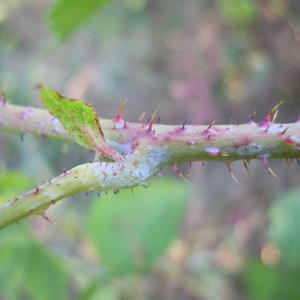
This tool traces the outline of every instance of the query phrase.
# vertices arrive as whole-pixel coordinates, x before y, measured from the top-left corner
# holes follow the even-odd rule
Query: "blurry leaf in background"
[[[49,14],[49,25],[61,40],[64,40],[71,36],[79,27],[88,21],[91,17],[112,0],[56,0]]]
[[[24,293],[31,299],[50,299],[66,299],[67,291],[67,274],[64,268],[62,261],[53,255],[33,237],[25,223],[23,221],[20,225],[16,224],[12,225],[7,228],[0,231],[0,298],[3,296],[9,299],[24,299]],[[8,200],[31,186],[32,182],[28,177],[20,172],[8,172],[0,174],[0,200]]]
[[[258,260],[250,261],[246,267],[244,277],[245,275],[245,283],[248,294],[252,300],[265,300],[270,299],[274,295],[274,291],[279,283],[280,279],[275,271],[269,267],[264,265]]]
[[[281,259],[280,263],[273,267],[263,264],[263,262],[258,260],[251,260],[247,265],[244,272],[244,283],[251,300],[270,300],[293,299],[300,299],[300,287],[299,283],[300,271],[300,241],[299,237],[300,219],[300,190],[298,189],[285,194],[273,204],[270,210],[270,218],[269,233],[272,240],[280,250]]]
[[[256,15],[256,9],[255,5],[252,0],[221,0],[220,3],[219,1],[220,5],[221,12],[225,19],[229,24],[236,25],[247,26],[251,24],[255,21]]]
[[[300,287],[299,283],[300,269],[292,271],[281,266],[273,267],[268,266],[263,264],[261,261],[252,259],[247,265],[244,272],[243,278],[245,286],[249,299],[254,300],[271,300],[294,299],[300,299]]]
[[[148,0],[125,0],[125,1],[128,6],[132,11],[139,12],[143,10],[147,6],[148,2]]]
[[[32,242],[29,249],[29,255],[27,263],[26,270],[30,270],[29,274],[26,273],[25,284],[29,294],[35,299],[51,300],[56,299],[67,299],[68,275],[65,267],[62,260],[48,252],[44,247],[36,242]]]
[[[24,174],[22,172],[16,171],[11,171],[7,172],[0,172],[0,204],[8,200],[21,193],[26,191],[26,189],[33,185],[33,181]]]
[[[280,250],[282,258],[289,266],[300,267],[300,241],[299,237],[300,223],[300,190],[298,189],[287,193],[276,202],[273,205],[270,211],[270,225],[269,230],[271,238]]]
[[[129,190],[122,191],[117,195],[109,195],[95,201],[92,205],[88,219],[88,230],[96,246],[99,251],[104,264],[114,272],[119,274],[123,274],[147,270],[155,260],[157,258],[162,255],[169,243],[177,237],[184,214],[186,201],[188,192],[186,184],[170,179],[161,179],[152,182],[148,189],[136,188],[133,193]]]
[[[9,299],[19,299],[18,294],[19,296],[22,286],[23,280],[26,274],[25,265],[28,255],[28,231],[26,231],[24,227],[14,225],[0,232],[0,266],[0,279],[1,285],[0,294],[0,298],[5,296]],[[18,231],[16,230],[20,230],[18,234],[14,234]]]
[[[67,299],[67,287],[68,277],[62,261],[50,253],[47,249],[37,242],[23,224],[22,226],[18,225],[14,225],[0,232],[0,283],[1,281],[0,298],[4,295],[8,299],[24,299],[24,294],[35,300],[44,299],[42,300],[63,299]]]
[[[117,289],[114,285],[109,285],[108,283],[108,285],[100,287],[95,291],[94,292],[90,297],[89,297],[85,299],[92,300],[117,300],[121,299],[119,293]]]

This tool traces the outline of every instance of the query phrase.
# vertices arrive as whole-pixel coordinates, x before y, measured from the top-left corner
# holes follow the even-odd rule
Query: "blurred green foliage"
[[[271,300],[294,299],[300,299],[300,287],[299,283],[300,269],[291,269],[287,268],[283,265],[272,267],[264,264],[257,259],[249,260],[244,272],[244,277],[247,293],[249,295],[249,299],[254,300]]]
[[[108,285],[100,287],[99,287],[92,293],[88,299],[91,300],[119,300],[120,298],[120,294],[119,292],[114,285]]]
[[[256,10],[255,3],[251,0],[220,0],[220,6],[222,14],[227,22],[232,25],[239,26],[246,26],[250,25],[255,21],[256,17]]]
[[[280,255],[280,262],[273,266],[269,266],[257,259],[250,259],[244,271],[244,277],[246,288],[252,300],[270,300],[293,299],[300,299],[300,287],[299,283],[300,271],[300,242],[299,237],[300,215],[300,190],[296,189],[285,194],[273,204],[270,210],[270,214],[269,234],[271,239],[278,248]]]
[[[48,300],[55,299],[67,299],[68,290],[67,285],[68,279],[67,272],[62,260],[51,253],[32,236],[27,230],[20,226],[14,226],[11,230],[1,235],[0,246],[0,278],[1,286],[0,295],[6,296],[9,299],[23,299],[24,294],[33,299],[37,300],[42,299]]]
[[[299,237],[300,219],[300,190],[296,189],[289,192],[282,197],[279,201],[274,204],[270,212],[270,228],[269,226],[270,237],[279,248],[283,259],[285,263],[291,267],[300,267],[300,241]]]
[[[33,179],[30,179],[29,177],[18,171],[12,171],[8,172],[0,171],[0,204],[4,202],[9,199],[10,199],[19,194],[26,191],[30,186],[34,184]]]
[[[56,0],[49,14],[49,22],[50,26],[60,39],[64,40],[71,36],[79,27],[87,22],[91,17],[108,3],[113,0]]]
[[[116,196],[112,195],[94,202],[88,218],[88,230],[96,245],[106,266],[116,273],[121,274],[133,273],[149,269],[157,258],[162,255],[169,243],[177,237],[184,214],[187,195],[187,188],[185,184],[174,180],[161,179],[152,182],[150,189],[137,188],[132,192],[129,190],[122,191],[121,194]]]
[[[68,279],[67,270],[64,265],[62,260],[51,253],[34,237],[26,224],[22,223],[22,225],[15,224],[0,232],[0,296],[7,297],[7,299],[23,299],[25,294],[31,299],[37,300],[42,299],[48,300],[55,299],[67,299],[67,295],[68,291],[67,286]],[[3,172],[0,176],[0,199],[7,200],[19,194],[20,192],[30,188],[32,181],[20,172]]]
[[[107,270],[107,274],[97,279],[102,269],[99,264],[95,276],[88,279],[86,284],[87,288],[81,299],[121,299],[121,290],[114,283],[114,278],[125,275],[131,275],[135,276],[150,269],[156,260],[163,254],[170,243],[178,237],[184,214],[188,190],[186,184],[170,179],[152,180],[149,188],[137,188],[132,191],[128,190],[122,191],[118,195],[110,194],[94,200],[87,216],[87,234],[93,242]],[[61,255],[55,254],[35,238],[30,228],[25,222],[11,226],[0,232],[0,295],[9,299],[23,299],[24,295],[34,300],[43,299],[68,299],[69,283],[72,277],[67,264]],[[0,197],[7,200],[7,196],[13,197],[21,191],[29,188],[32,182],[26,176],[19,172],[7,172],[0,175]],[[124,284],[131,286],[132,281],[129,277],[125,279]]]

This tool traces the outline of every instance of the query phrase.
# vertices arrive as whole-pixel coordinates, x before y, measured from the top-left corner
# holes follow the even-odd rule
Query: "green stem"
[[[41,185],[17,198],[10,200],[0,208],[0,229],[18,221],[31,215],[41,214],[51,205],[62,199],[75,194],[83,192],[95,191],[100,192],[110,190],[117,191],[125,188],[143,185],[148,178],[156,174],[159,169],[160,164],[167,160],[167,156],[163,151],[153,150],[149,150],[144,153],[137,152],[121,162],[108,163],[106,162],[93,162],[77,166],[46,183]]]
[[[88,164],[80,165],[27,193],[4,204],[0,209],[0,229],[8,225],[31,215],[40,214],[52,204],[68,196],[92,190],[102,191],[107,190],[117,190],[138,185],[142,185],[163,166],[184,162],[214,160],[225,162],[227,166],[233,160],[243,160],[247,168],[247,161],[251,159],[259,159],[267,166],[270,159],[300,159],[300,122],[285,124],[274,124],[268,115],[266,119],[260,123],[251,122],[240,125],[210,125],[206,126],[164,125],[144,124],[124,122],[124,126],[116,126],[113,120],[101,120],[104,135],[111,147],[123,154],[124,159],[117,162],[96,162]],[[44,136],[67,142],[74,142],[73,138],[65,131],[59,121],[44,110],[18,106],[0,102],[0,130],[34,134],[38,136]]]
[[[205,125],[193,125],[189,126],[177,125],[155,125],[132,123],[127,122],[124,128],[116,129],[113,120],[101,119],[102,128],[105,136],[111,146],[115,149],[126,154],[132,149],[133,145],[148,144],[166,150],[170,157],[169,163],[196,161],[199,160],[216,160],[225,161],[258,159],[263,156],[267,156],[271,159],[283,159],[300,158],[300,122],[285,124],[276,124],[269,122],[256,123],[252,122],[240,125],[215,125],[211,126]],[[5,104],[1,106],[0,115],[0,130],[32,134],[56,139],[67,142],[74,142],[73,138],[65,131],[59,121],[51,115],[45,110],[28,107],[23,107],[9,104]]]

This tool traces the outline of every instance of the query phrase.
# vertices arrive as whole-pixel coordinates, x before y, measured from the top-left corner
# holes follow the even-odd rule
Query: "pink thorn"
[[[216,120],[214,121],[208,125],[209,126],[200,133],[205,136],[207,140],[209,140],[215,136],[217,136],[222,130],[217,128],[213,128],[213,125],[218,121]]]
[[[264,126],[268,126],[272,125],[275,121],[277,117],[279,111],[279,107],[284,103],[284,101],[280,101],[271,111],[268,115],[266,115],[263,121],[259,123],[259,126],[264,127]]]
[[[270,114],[269,114],[267,115],[266,115],[262,122],[259,123],[259,126],[262,127],[267,127],[271,125],[272,125],[271,118]]]
[[[121,129],[126,128],[126,123],[123,118],[123,115],[125,110],[125,106],[128,100],[129,99],[125,99],[121,104],[119,108],[119,110],[113,119],[114,127],[114,129]]]
[[[152,129],[153,123],[157,115],[157,110],[155,110],[152,114],[148,122],[148,129],[146,130],[151,131],[152,131]],[[154,132],[153,133],[154,135]]]
[[[150,121],[148,124],[148,129],[146,130],[151,131],[152,131],[153,122]]]

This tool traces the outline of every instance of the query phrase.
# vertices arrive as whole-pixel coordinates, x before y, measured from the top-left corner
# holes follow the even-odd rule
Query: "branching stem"
[[[121,189],[140,185],[144,185],[146,180],[157,173],[161,163],[167,160],[167,156],[163,151],[147,149],[149,150],[143,153],[137,152],[129,156],[123,162],[92,162],[87,164],[83,164],[63,173],[59,176],[42,185],[36,187],[32,190],[26,193],[21,196],[11,200],[4,204],[0,209],[0,229],[31,215],[42,214],[50,205],[54,204],[59,200],[78,193],[93,191],[101,192],[110,190],[117,192]]]
[[[61,199],[77,193],[93,190],[115,190],[144,184],[145,180],[152,176],[163,166],[178,163],[196,161],[217,160],[228,164],[235,160],[243,160],[247,167],[247,161],[254,159],[260,159],[267,167],[270,159],[300,159],[300,122],[285,124],[274,124],[269,113],[263,122],[257,123],[251,120],[247,124],[237,125],[216,125],[212,124],[204,126],[182,125],[171,125],[152,124],[153,118],[146,124],[124,122],[121,118],[110,120],[100,119],[104,135],[110,146],[122,154],[125,158],[118,162],[96,162],[88,164],[80,165],[25,194],[8,202],[0,208],[0,228],[34,214],[40,214],[52,204]],[[32,134],[56,139],[67,142],[74,142],[73,138],[65,131],[59,121],[44,110],[28,107],[23,107],[0,102],[0,130]]]

